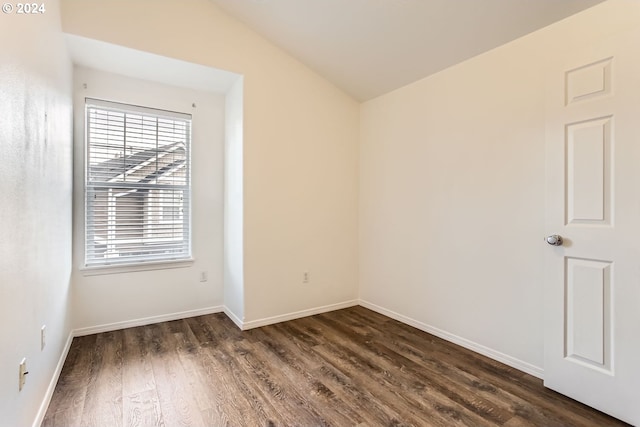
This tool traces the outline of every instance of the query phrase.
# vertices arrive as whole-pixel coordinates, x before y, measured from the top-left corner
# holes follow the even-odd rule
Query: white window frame
[[[97,274],[113,272],[168,268],[188,266],[192,263],[191,166],[191,151],[192,141],[191,132],[192,116],[188,114],[95,99],[86,97],[85,101],[84,224],[84,273],[93,271]],[[148,162],[142,161],[132,167],[131,162],[139,160],[143,148],[127,145],[128,132],[126,119],[121,127],[125,132],[122,142],[122,157],[133,156],[123,162],[121,173],[117,167],[108,170],[115,171],[108,178],[105,174],[98,180],[100,163],[96,163],[97,156],[104,156],[97,147],[97,137],[91,140],[90,112],[95,110],[127,115],[131,117],[145,116],[149,121],[155,119],[161,122],[184,126],[184,131],[169,135],[176,138],[175,146],[184,151],[184,156],[177,155],[180,162],[176,168],[170,162],[169,167],[159,168],[162,157],[172,154],[170,143],[160,144],[161,137],[156,130],[154,157]],[[141,233],[130,241],[117,236],[117,201],[119,197],[139,191],[142,195],[143,201],[135,204],[133,208],[140,219],[134,221],[133,231]],[[169,194],[179,196],[181,214],[175,224],[164,220],[154,223],[149,220],[148,205],[160,203]],[[99,235],[106,238],[104,254],[99,254],[96,244]],[[140,176],[144,176],[143,167],[148,167],[152,174],[138,181],[130,176],[138,171]],[[99,203],[96,197],[99,190],[108,194],[106,206]],[[114,149],[121,143],[115,138],[104,144]],[[175,174],[178,169],[180,173],[173,183],[170,178],[164,179],[165,175]],[[146,135],[145,143],[154,142],[153,138]],[[155,199],[144,200],[150,194],[155,194]],[[134,246],[127,254],[126,245]],[[150,233],[158,233],[158,237],[151,237]],[[102,217],[96,211],[102,208]],[[92,148],[97,155],[92,158]],[[97,218],[103,219],[100,225]],[[94,202],[89,200],[92,194]]]

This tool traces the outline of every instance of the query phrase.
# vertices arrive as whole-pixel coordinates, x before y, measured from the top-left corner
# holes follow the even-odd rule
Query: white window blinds
[[[190,159],[191,115],[169,112],[91,99],[86,99],[85,234],[85,265],[89,267],[157,261],[187,259],[191,257],[190,217]]]

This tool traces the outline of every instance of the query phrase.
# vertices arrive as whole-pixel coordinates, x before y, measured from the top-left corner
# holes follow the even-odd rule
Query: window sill
[[[111,265],[82,267],[79,269],[83,276],[92,276],[112,274],[118,274],[145,271],[151,271],[167,269],[184,268],[192,266],[195,260],[191,257],[190,259],[174,260],[159,261],[130,264]]]

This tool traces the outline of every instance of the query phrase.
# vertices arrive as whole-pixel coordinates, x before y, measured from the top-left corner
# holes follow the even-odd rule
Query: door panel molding
[[[565,257],[565,358],[572,361],[608,374],[613,376],[613,348],[611,340],[612,311],[611,302],[612,277],[613,263],[608,261],[568,257]]]
[[[612,201],[612,180],[613,120],[612,115],[567,124],[565,133],[566,185],[566,225],[573,225],[585,224],[594,225],[611,226],[614,219]]]
[[[612,75],[613,57],[606,58],[565,72],[565,105],[569,105],[593,98],[610,95],[612,92]]]

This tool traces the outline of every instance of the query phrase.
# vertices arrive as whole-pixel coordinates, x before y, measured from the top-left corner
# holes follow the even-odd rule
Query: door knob
[[[563,239],[560,235],[554,234],[555,235],[550,235],[545,238],[546,242],[550,245],[557,246],[561,246],[563,243]]]

